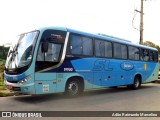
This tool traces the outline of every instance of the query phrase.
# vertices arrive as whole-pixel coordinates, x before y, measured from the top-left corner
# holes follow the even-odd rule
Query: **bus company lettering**
[[[72,72],[73,70],[73,68],[64,68],[64,71],[67,71]]]
[[[124,68],[131,68],[132,66],[132,65],[124,63]]]
[[[131,62],[125,62],[121,63],[121,68],[124,70],[131,70],[135,67],[134,66]]]
[[[112,71],[113,69],[113,68],[110,64],[110,60],[100,59],[98,60],[96,60],[94,64],[93,70],[95,71],[99,71],[103,70],[108,71]]]

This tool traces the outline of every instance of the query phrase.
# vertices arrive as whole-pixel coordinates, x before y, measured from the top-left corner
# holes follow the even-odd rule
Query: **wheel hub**
[[[73,82],[72,81],[69,85],[68,89],[71,94],[74,95],[78,92],[78,87],[77,83]]]

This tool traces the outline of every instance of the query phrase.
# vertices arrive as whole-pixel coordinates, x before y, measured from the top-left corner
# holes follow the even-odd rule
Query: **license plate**
[[[11,85],[7,85],[7,88],[10,90],[14,89],[13,88],[13,86]]]

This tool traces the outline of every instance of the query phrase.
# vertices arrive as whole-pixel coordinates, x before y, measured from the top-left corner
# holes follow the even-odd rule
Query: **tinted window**
[[[134,60],[139,60],[139,53],[140,53],[138,48],[130,46],[129,47],[129,59]]]
[[[158,62],[158,52],[154,51],[153,54],[154,52],[154,61],[157,62]]]
[[[142,61],[149,61],[150,58],[149,54],[149,50],[143,49],[141,49],[140,53],[140,57]]]
[[[96,40],[95,43],[95,52],[96,56],[100,57],[104,57],[105,53],[105,48],[104,50],[105,45],[104,47],[104,42],[100,40]]]
[[[145,61],[149,61],[149,51],[147,50],[143,50],[144,60]]]
[[[127,46],[126,45],[122,45],[117,43],[114,43],[114,57],[116,58],[127,59]]]
[[[150,58],[150,61],[155,61],[155,56],[153,51],[150,51],[150,56],[149,54]]]
[[[121,56],[121,45],[117,43],[114,43],[114,57],[117,58],[121,58],[122,54]]]
[[[70,48],[71,54],[82,55],[93,55],[93,48],[92,39],[86,37],[82,37],[74,35],[71,35],[70,40]]]
[[[81,37],[73,35],[71,35],[70,42],[71,55],[72,54],[82,54],[82,42]]]
[[[104,42],[105,44],[105,57],[112,57],[112,43],[110,42]]]
[[[140,60],[143,61],[144,61],[144,53],[143,55],[144,51],[143,49],[140,49]]]
[[[125,45],[121,45],[121,47],[122,59],[127,59],[127,46]]]
[[[140,54],[139,49],[137,48],[135,48],[135,60],[139,60]]]
[[[158,62],[158,52],[154,51],[150,51],[150,61]]]
[[[83,49],[82,54],[85,55],[93,55],[93,48],[92,43],[92,39],[86,37],[82,37],[82,47]]]
[[[112,57],[112,43],[110,42],[99,40],[95,40],[95,55],[98,57]]]

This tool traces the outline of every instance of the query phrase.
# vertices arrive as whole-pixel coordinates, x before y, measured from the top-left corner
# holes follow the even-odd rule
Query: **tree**
[[[9,47],[0,46],[0,59],[6,59],[8,51],[9,51]]]

